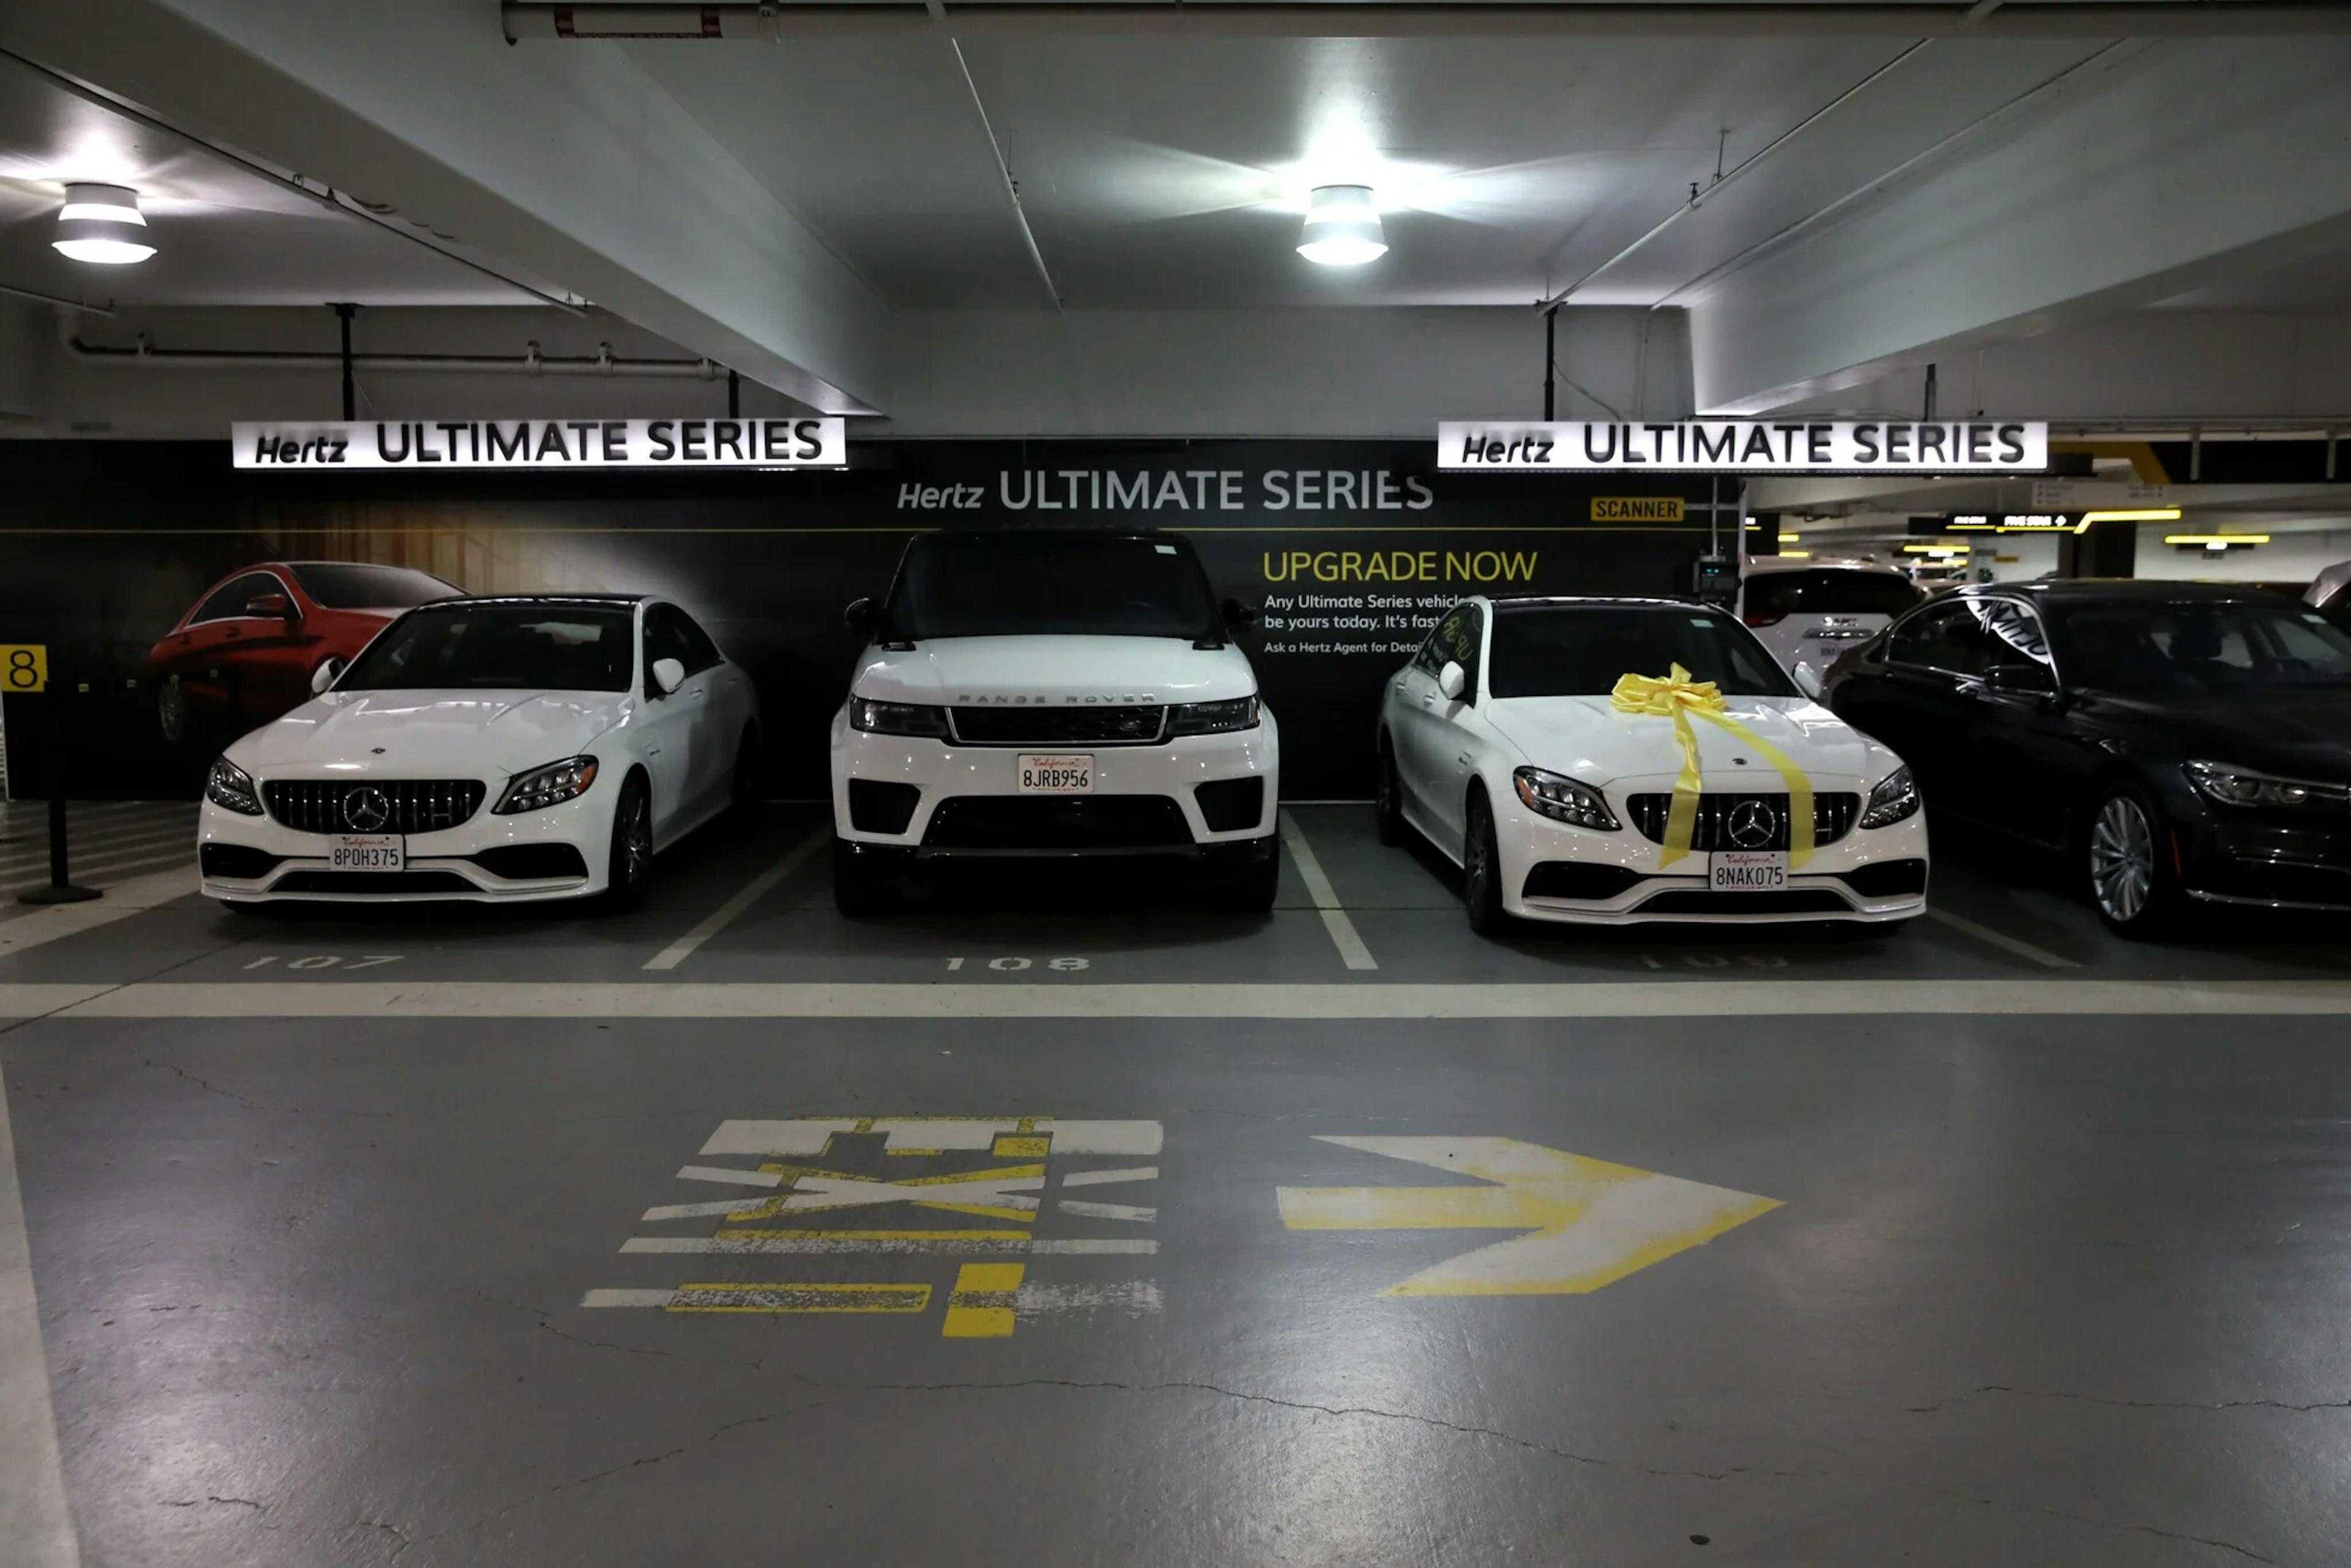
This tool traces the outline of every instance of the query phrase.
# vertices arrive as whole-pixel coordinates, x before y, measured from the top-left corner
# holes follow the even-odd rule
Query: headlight
[[[1173,705],[1169,711],[1165,733],[1171,737],[1230,732],[1256,727],[1259,721],[1259,696],[1252,695],[1243,698],[1214,702]]]
[[[903,704],[852,698],[849,706],[851,725],[857,730],[883,734],[946,737],[949,734],[945,708],[939,706]]]
[[[2187,777],[2198,791],[2215,802],[2239,807],[2310,807],[2340,809],[2351,804],[2351,786],[2290,779],[2248,768],[2206,760],[2189,760],[2183,765]]]
[[[245,815],[259,816],[264,813],[253,780],[246,772],[223,757],[214,762],[207,777],[205,793],[208,800],[226,810]]]
[[[1518,796],[1528,808],[1542,816],[1594,831],[1616,831],[1620,826],[1599,790],[1568,778],[1531,767],[1517,768],[1512,778]]]
[[[595,758],[578,757],[518,774],[508,786],[494,809],[494,813],[509,814],[539,810],[577,798],[590,787],[599,770]]]
[[[1903,764],[1872,789],[1858,825],[1862,829],[1884,828],[1906,820],[1920,810],[1922,802],[1910,768]]]

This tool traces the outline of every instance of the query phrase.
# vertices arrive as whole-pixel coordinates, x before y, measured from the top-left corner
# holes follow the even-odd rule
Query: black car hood
[[[2158,697],[2104,693],[2085,693],[2077,711],[2082,719],[2113,727],[2127,739],[2181,758],[2202,758],[2313,780],[2351,782],[2351,685],[2340,686],[2276,686],[2199,695],[2168,694]]]

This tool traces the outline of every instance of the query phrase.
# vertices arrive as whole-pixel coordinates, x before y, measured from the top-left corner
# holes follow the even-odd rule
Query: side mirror
[[[1800,662],[1792,672],[1792,678],[1802,693],[1809,698],[1818,700],[1822,694],[1823,685],[1821,674],[1807,662]]]
[[[330,688],[347,665],[340,657],[330,657],[321,663],[314,672],[309,684],[311,693],[315,695],[323,694]]]
[[[2006,695],[2047,696],[2055,695],[2055,683],[2047,668],[2036,663],[2000,664],[1989,669],[1983,677],[1984,687],[1991,691]]]
[[[1259,623],[1260,616],[1259,612],[1245,606],[1236,600],[1228,598],[1222,604],[1222,621],[1227,629],[1235,632],[1251,631]]]
[[[1440,670],[1437,679],[1438,687],[1447,700],[1459,701],[1467,689],[1468,683],[1466,670],[1458,662],[1448,661]]]
[[[686,672],[681,661],[673,657],[656,659],[651,668],[652,680],[657,692],[664,696],[673,694],[682,685],[686,676]]]
[[[247,615],[263,618],[292,621],[299,619],[289,598],[282,593],[269,593],[253,597],[247,601],[245,609]]]
[[[871,598],[861,597],[848,604],[843,612],[844,624],[849,628],[857,631],[870,631],[879,619],[876,609]]]

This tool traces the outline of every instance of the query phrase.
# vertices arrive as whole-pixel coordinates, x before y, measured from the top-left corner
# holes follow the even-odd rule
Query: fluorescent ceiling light
[[[102,265],[126,265],[142,261],[154,255],[156,248],[145,236],[145,220],[138,206],[136,193],[126,187],[77,183],[67,187],[67,200],[58,215],[57,232],[52,247],[72,260]]]
[[[2272,536],[2265,534],[2210,535],[2184,534],[2166,536],[2164,543],[2176,546],[2197,546],[2223,549],[2235,546],[2251,546],[2269,543]]]
[[[1387,251],[1380,218],[1371,188],[1361,185],[1327,185],[1313,189],[1298,252],[1308,260],[1325,266],[1358,266],[1376,259]]]

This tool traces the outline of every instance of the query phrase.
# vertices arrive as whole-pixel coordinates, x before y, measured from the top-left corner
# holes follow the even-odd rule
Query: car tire
[[[1409,827],[1401,809],[1401,784],[1395,763],[1392,743],[1384,737],[1380,743],[1378,761],[1379,772],[1375,786],[1374,821],[1377,841],[1391,848],[1407,843]]]
[[[165,677],[157,689],[157,716],[164,740],[175,745],[186,738],[188,729],[185,690],[181,675],[174,674]]]
[[[871,861],[856,854],[849,841],[835,836],[832,846],[832,889],[836,911],[845,917],[855,918],[883,915],[895,912],[902,902],[902,893],[897,884],[877,873]]]
[[[2106,790],[2090,815],[2083,835],[2082,854],[2092,904],[2108,928],[2127,940],[2154,940],[2170,933],[2178,925],[2183,894],[2176,868],[2167,849],[2169,833],[2161,811],[2144,789],[2126,783]]]
[[[642,773],[632,772],[623,782],[615,810],[608,858],[608,885],[602,896],[603,908],[610,913],[626,913],[643,906],[650,885],[653,862],[653,840],[649,787]]]
[[[1481,793],[1471,796],[1467,808],[1463,855],[1465,909],[1471,930],[1481,936],[1493,936],[1505,933],[1513,923],[1503,906],[1498,844],[1490,810]]]
[[[1217,888],[1214,901],[1218,908],[1238,914],[1265,915],[1272,909],[1280,886],[1280,855],[1277,850]]]
[[[756,828],[762,802],[761,785],[761,756],[757,727],[747,726],[739,742],[731,779],[728,814],[731,824],[738,830],[748,831]]]

